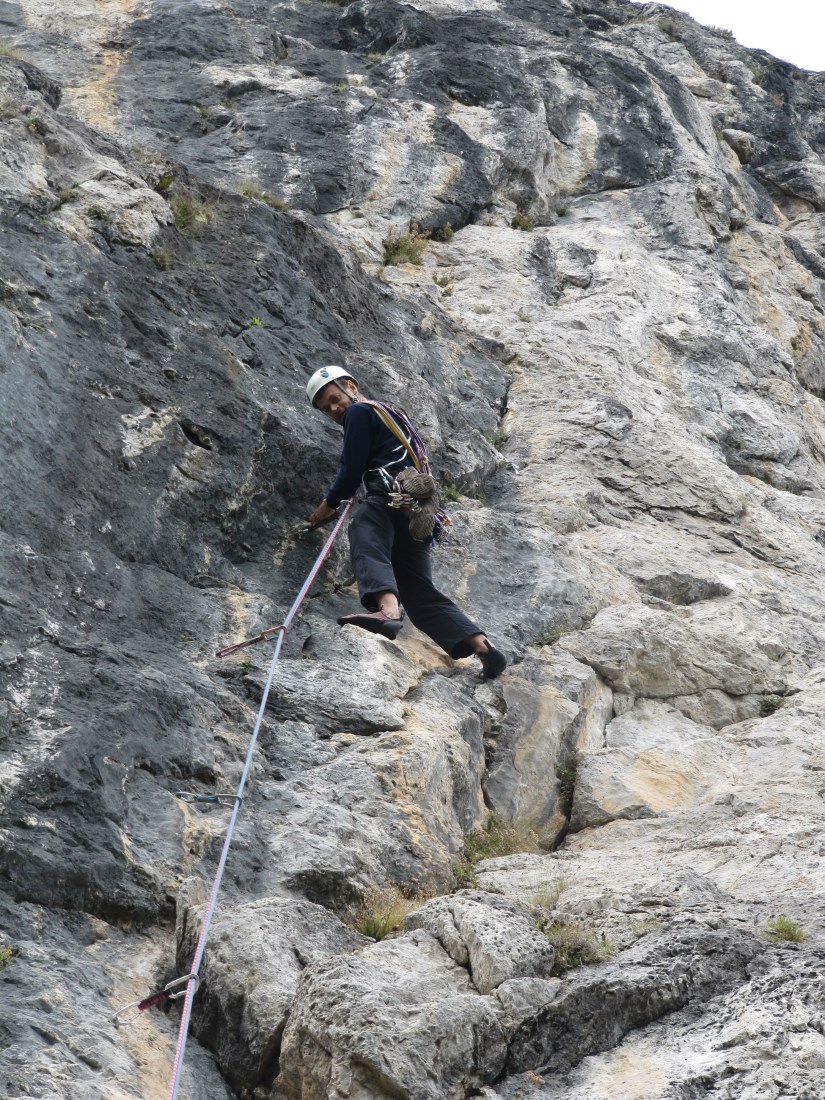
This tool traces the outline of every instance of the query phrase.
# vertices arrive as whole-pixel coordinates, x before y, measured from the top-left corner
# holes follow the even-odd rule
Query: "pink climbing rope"
[[[254,728],[251,737],[242,774],[234,801],[234,805],[196,948],[190,972],[187,979],[186,992],[173,1066],[168,1100],[176,1100],[178,1092],[194,994],[198,985],[200,967],[234,830],[267,702],[284,637],[317,575],[342,527],[353,501],[349,500],[325,543],[283,623],[265,634],[277,633],[275,647]]]

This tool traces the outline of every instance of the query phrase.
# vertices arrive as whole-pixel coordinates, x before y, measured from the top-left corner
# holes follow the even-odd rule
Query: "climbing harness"
[[[353,502],[352,498],[346,505],[320,552],[283,623],[245,641],[218,651],[217,656],[221,657],[250,645],[275,638],[275,647],[238,787],[236,794],[199,795],[188,792],[178,792],[178,796],[186,803],[206,802],[224,806],[233,806],[225,838],[194,955],[190,973],[171,982],[161,990],[139,1001],[132,1002],[117,1011],[111,1019],[117,1025],[133,1022],[139,1013],[156,1004],[185,997],[174,1059],[168,1100],[176,1100],[178,1091],[194,996],[200,982],[199,973],[235,826],[258,737],[284,638],[343,525]]]

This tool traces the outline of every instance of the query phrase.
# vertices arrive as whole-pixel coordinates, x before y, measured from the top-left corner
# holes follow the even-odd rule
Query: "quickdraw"
[[[176,1000],[186,995],[189,983],[194,982],[196,991],[200,981],[199,976],[195,973],[191,973],[170,982],[162,989],[140,1000],[133,1001],[119,1009],[112,1015],[111,1020],[118,1027],[130,1025],[138,1018],[138,1014],[162,1002]]]

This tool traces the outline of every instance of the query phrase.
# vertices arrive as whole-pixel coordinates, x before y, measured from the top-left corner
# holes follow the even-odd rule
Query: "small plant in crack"
[[[383,887],[375,887],[366,891],[353,916],[351,926],[354,930],[377,941],[398,933],[402,930],[404,918],[410,913],[421,906],[431,895],[421,892],[409,894],[396,884],[388,884]]]
[[[785,701],[781,696],[775,695],[766,695],[761,698],[759,706],[761,717],[767,717],[773,714],[783,706]]]
[[[566,817],[570,816],[576,784],[577,763],[574,758],[566,763],[556,763],[555,768],[555,774],[558,786],[558,792],[561,808]]]
[[[464,856],[469,863],[473,865],[483,860],[523,852],[536,852],[540,850],[535,832],[524,824],[504,822],[492,814],[484,825],[470,833],[465,840]]]
[[[503,445],[507,438],[507,433],[503,426],[500,425],[491,432],[485,434],[485,438],[492,446],[498,450]]]
[[[474,869],[473,865],[463,853],[452,865],[451,869],[456,883],[455,889],[459,890],[464,889],[476,889],[479,885]]]
[[[765,933],[766,937],[777,942],[791,942],[798,943],[803,941],[806,937],[804,931],[794,920],[782,915],[770,922]]]
[[[605,935],[576,922],[551,921],[540,917],[536,922],[537,926],[555,948],[555,956],[551,974],[558,977],[570,969],[604,961],[615,954],[615,946]]]
[[[216,222],[218,218],[218,211],[214,205],[193,192],[180,192],[169,197],[168,202],[172,210],[176,227],[183,235],[191,238],[197,236],[203,228]]]
[[[157,269],[161,271],[166,271],[171,270],[174,266],[174,256],[169,248],[161,247],[151,254],[151,259]]]
[[[534,227],[535,223],[533,218],[525,212],[519,211],[514,216],[511,221],[511,227],[526,232],[531,231]]]
[[[383,261],[386,266],[408,263],[414,265],[419,265],[430,238],[429,231],[421,232],[417,224],[412,222],[409,230],[400,234],[391,226],[387,235],[383,241]]]
[[[571,632],[573,628],[566,625],[561,624],[551,627],[549,627],[542,631],[538,639],[538,644],[544,646],[552,645],[557,641],[565,634]]]
[[[556,906],[560,897],[569,884],[563,871],[553,880],[543,880],[536,883],[535,892],[530,895],[528,899],[529,903],[543,910],[552,911]]]

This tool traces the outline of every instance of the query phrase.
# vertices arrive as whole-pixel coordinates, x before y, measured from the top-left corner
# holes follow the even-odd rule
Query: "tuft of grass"
[[[492,311],[492,306],[485,303],[476,303],[470,307],[472,312],[476,314],[483,315],[490,314]]]
[[[343,93],[349,90],[350,85],[347,81],[339,81],[336,87],[336,91],[339,93]]]
[[[22,60],[22,55],[19,51],[4,40],[0,40],[0,57],[10,58],[16,60]]]
[[[572,628],[565,625],[559,625],[553,627],[547,628],[539,635],[538,644],[544,646],[551,645],[560,639],[566,633],[571,632]]]
[[[632,920],[630,926],[633,933],[637,938],[641,938],[646,935],[658,929],[662,926],[662,922],[659,918],[653,917]]]
[[[0,102],[0,121],[5,121],[18,116],[22,108],[22,104],[18,101],[10,97],[5,97]]]
[[[262,203],[274,209],[284,211],[289,209],[289,205],[284,199],[272,195],[258,186],[254,181],[248,180],[241,183],[238,188],[238,192],[242,195],[246,197]]]
[[[462,854],[452,865],[451,869],[456,883],[456,889],[473,889],[478,887],[478,880],[471,862]]]
[[[454,503],[461,500],[461,494],[457,488],[450,485],[446,485],[441,489],[441,494],[445,501]]]
[[[6,968],[12,961],[15,955],[14,949],[10,945],[5,945],[0,948],[0,971]]]
[[[780,696],[774,695],[767,695],[762,697],[759,707],[761,716],[766,717],[771,715],[781,708],[784,704],[785,700]]]
[[[798,943],[804,941],[806,937],[804,931],[795,921],[783,915],[769,922],[768,928],[765,933],[767,937],[777,942],[791,942]]]
[[[454,231],[450,223],[444,223],[446,224],[434,230],[432,234],[433,239],[440,242],[447,243],[453,239]]]
[[[471,832],[465,839],[464,856],[471,865],[483,860],[523,852],[535,852],[540,851],[536,835],[531,829],[517,823],[511,824],[503,822],[492,814],[484,826]]]
[[[575,789],[577,770],[577,763],[574,757],[568,764],[556,763],[554,770],[558,786],[559,797],[563,811],[568,817],[571,810]]]
[[[547,921],[541,918],[535,924],[551,943],[556,951],[551,975],[558,976],[573,968],[605,961],[615,953],[615,946],[603,933],[599,934],[583,925],[573,922]]]
[[[434,283],[438,286],[442,288],[446,288],[450,283],[452,281],[450,276],[447,275],[440,277],[434,274],[432,277]]]
[[[511,221],[511,227],[515,229],[527,232],[532,230],[535,224],[534,219],[529,215],[523,212],[519,211],[514,216]]]
[[[720,26],[713,25],[709,25],[707,29],[718,36],[731,40],[735,40],[735,35],[731,30]]]
[[[161,271],[166,271],[174,268],[174,257],[172,252],[168,248],[162,247],[151,254],[151,258],[157,269]]]
[[[355,931],[379,941],[402,930],[404,918],[412,911],[420,906],[426,898],[423,894],[407,895],[396,884],[389,884],[380,888],[372,888],[365,893],[355,912],[351,925]]]
[[[421,233],[416,223],[412,223],[409,230],[398,235],[394,227],[390,227],[387,237],[383,240],[384,264],[388,266],[404,263],[420,265],[422,257],[430,237],[430,232]]]
[[[106,222],[110,220],[110,214],[102,207],[98,205],[92,205],[87,207],[85,213],[88,218],[98,221]]]
[[[555,880],[544,880],[536,884],[536,890],[528,899],[531,904],[540,908],[550,911],[554,909],[561,895],[568,886],[567,878],[562,871]]]
[[[530,322],[531,318],[521,306],[516,312],[517,319],[521,322]]]
[[[570,211],[569,207],[565,205],[560,205],[555,208],[555,212],[558,217],[564,217],[568,215]]]
[[[507,434],[505,430],[501,425],[491,432],[485,434],[485,438],[492,446],[498,450],[503,445],[507,438]]]
[[[264,328],[264,323],[259,316],[253,316],[247,323],[247,329],[252,328]]]
[[[367,53],[367,59],[370,63],[375,64],[379,64],[384,60],[385,54],[378,52]]]
[[[161,174],[161,175],[154,187],[155,191],[163,195],[169,188],[174,181],[175,177],[175,173],[172,169],[168,169]]]
[[[217,219],[217,210],[215,206],[193,192],[182,192],[170,196],[168,201],[173,213],[176,226],[183,235],[190,237],[194,237],[207,225],[213,224]]]

